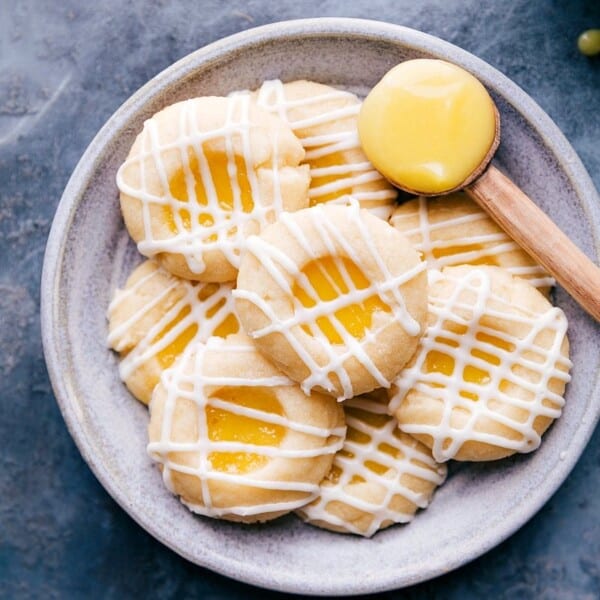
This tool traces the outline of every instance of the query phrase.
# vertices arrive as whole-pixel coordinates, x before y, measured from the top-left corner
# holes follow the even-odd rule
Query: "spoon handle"
[[[598,321],[600,321],[600,269],[560,230],[558,226],[519,189],[513,182],[491,165],[479,178],[465,188],[466,192],[525,250],[542,265],[581,306]]]

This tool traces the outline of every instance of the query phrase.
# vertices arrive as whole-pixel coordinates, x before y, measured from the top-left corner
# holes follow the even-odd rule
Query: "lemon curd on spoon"
[[[439,194],[451,191],[462,186],[494,150],[498,121],[495,106],[484,86],[472,75],[460,68],[444,61],[429,59],[417,59],[404,62],[390,70],[368,95],[360,111],[358,125],[361,143],[368,158],[387,179],[404,190],[424,194]]]

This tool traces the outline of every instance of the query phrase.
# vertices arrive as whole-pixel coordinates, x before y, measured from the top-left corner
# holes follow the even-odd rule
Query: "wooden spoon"
[[[495,105],[495,135],[489,150],[479,165],[462,182],[448,190],[444,190],[444,194],[462,189],[488,213],[498,225],[549,272],[562,286],[591,316],[600,322],[600,270],[517,185],[513,182],[490,163],[500,142],[500,118]],[[410,193],[426,196],[438,196],[441,192],[431,193],[403,185],[396,175],[391,181],[397,187]]]
[[[464,188],[465,192],[487,211],[496,223],[553,276],[560,284],[591,316],[600,322],[600,270],[527,195],[513,182],[495,167],[490,165],[471,183]]]

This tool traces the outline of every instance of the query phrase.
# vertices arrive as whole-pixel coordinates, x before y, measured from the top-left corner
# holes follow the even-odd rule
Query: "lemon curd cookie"
[[[426,446],[398,429],[396,419],[387,414],[387,394],[385,390],[378,390],[352,399],[343,403],[348,428],[343,448],[336,454],[331,471],[321,484],[320,495],[315,501],[296,511],[304,520],[319,527],[343,533],[351,533],[370,537],[379,530],[397,523],[406,523],[412,520],[417,510],[427,507],[437,486],[444,482],[446,475],[446,467],[435,462]]]
[[[265,521],[293,510],[315,498],[319,490],[319,483],[330,468],[335,452],[341,447],[345,430],[343,410],[332,398],[319,394],[305,395],[298,385],[282,374],[258,352],[248,338],[239,334],[224,339],[213,337],[205,344],[197,344],[184,353],[174,366],[163,373],[152,399],[148,452],[160,465],[164,483],[191,511],[208,516],[246,522]]]
[[[162,371],[170,366],[189,344],[199,341],[203,342],[213,335],[224,337],[239,330],[239,324],[233,308],[232,283],[205,283],[191,282],[174,277],[152,260],[147,260],[137,267],[129,277],[123,290],[116,290],[108,311],[109,325],[108,345],[123,356],[119,366],[120,376],[134,396],[145,404],[149,403],[154,387],[158,382]]]
[[[277,222],[249,240],[241,265],[234,297],[241,324],[260,349],[307,393],[314,389],[332,394],[341,400],[382,387],[387,387],[415,350],[427,314],[425,265],[405,238],[386,222],[361,209],[356,201],[346,206],[319,205],[294,213],[284,213]]]
[[[446,266],[465,264],[499,266],[513,274],[525,278],[531,284],[545,292],[554,284],[554,280],[524,251],[472,200],[465,193],[457,192],[446,196],[431,198],[421,197],[407,201],[395,209],[389,222],[409,238],[417,250],[421,252],[430,268],[441,269]]]
[[[309,193],[311,205],[323,202],[339,201],[345,195],[351,195],[357,199],[363,208],[367,208],[377,216],[387,220],[395,204],[397,191],[373,166],[365,156],[358,137],[357,116],[362,103],[354,94],[318,83],[303,80],[286,83],[276,80],[265,82],[255,94],[259,106],[277,115],[288,123],[301,142],[306,152],[305,162],[310,166],[311,180]]]
[[[390,409],[397,417],[400,428],[432,448],[434,457],[439,461],[451,459],[477,461],[499,459],[518,452],[525,453],[535,450],[541,443],[541,437],[553,420],[559,417],[564,403],[563,395],[571,364],[568,358],[567,320],[561,309],[552,306],[542,294],[525,281],[497,267],[458,266],[445,268],[429,290],[429,324],[416,353],[390,389]]]
[[[241,250],[247,235],[257,232],[284,210],[291,211],[308,206],[309,167],[298,165],[304,159],[304,149],[285,122],[256,107],[248,96],[202,97],[179,102],[167,107],[146,121],[117,177],[122,211],[127,228],[143,255],[156,258],[169,272],[188,279],[220,282],[235,280]]]

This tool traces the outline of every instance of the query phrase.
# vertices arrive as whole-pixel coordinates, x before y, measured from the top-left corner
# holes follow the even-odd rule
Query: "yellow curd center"
[[[345,165],[346,163],[342,153],[337,152],[306,161],[309,165],[311,169],[315,169]],[[310,189],[315,189],[335,182],[341,179],[347,178],[351,175],[350,166],[347,171],[337,174],[318,175],[311,178]],[[310,207],[317,204],[330,201],[352,193],[351,187],[343,187],[343,188],[321,194],[319,196],[311,198],[310,203]]]
[[[430,250],[434,259],[456,258],[457,264],[467,263],[473,265],[484,265],[499,266],[496,254],[481,252],[493,246],[494,242],[460,244],[461,237],[466,241],[469,236],[457,232],[461,226],[457,227],[453,221],[458,218],[477,214],[470,212],[463,212],[464,202],[470,202],[464,192],[456,192],[443,197],[429,200],[427,205],[432,208],[429,216],[431,228],[429,234],[431,242],[445,241],[454,237],[456,244],[444,247],[434,247]],[[480,253],[477,257],[467,259],[463,256],[470,253]],[[459,211],[456,217],[452,215],[453,210]]]
[[[390,415],[373,413],[353,407],[346,408],[347,415],[360,421],[375,429],[382,429],[391,419]],[[347,439],[359,444],[366,445],[370,443],[372,439],[370,435],[351,426],[348,426],[347,435]],[[390,469],[376,460],[371,459],[364,462],[365,467],[377,475],[383,475]],[[386,443],[382,443],[376,448],[381,452],[389,455],[397,459],[400,453],[397,449]],[[364,481],[364,478],[360,476],[354,476],[350,483],[359,483]],[[373,459],[377,455],[373,452]]]
[[[435,248],[432,250],[432,254],[435,259],[439,259],[447,257],[453,257],[459,255],[463,255],[467,253],[476,252],[484,250],[485,246],[478,244],[471,244],[467,245],[462,245],[450,246],[443,248]],[[475,265],[499,266],[497,259],[492,255],[486,254],[482,256],[468,260],[468,264]]]
[[[514,351],[513,345],[498,337],[482,333],[477,333],[476,338],[479,342],[483,342],[487,345],[483,347],[473,347],[469,355],[488,364],[480,367],[470,364],[465,364],[460,372],[457,371],[456,361],[454,357],[455,351],[459,344],[454,340],[441,337],[435,338],[438,344],[437,349],[428,351],[425,361],[423,371],[425,373],[439,373],[447,377],[460,377],[462,382],[474,384],[478,386],[484,386],[491,382],[491,368],[501,365],[501,358],[494,349],[496,348],[508,351]],[[475,401],[479,400],[479,395],[471,389],[460,389],[459,396]],[[438,388],[441,384],[434,384]]]
[[[177,357],[181,355],[187,346],[194,338],[198,331],[198,324],[192,320],[188,327],[184,328],[171,342],[159,351],[156,356],[162,369],[169,368],[174,362]],[[240,328],[236,316],[230,312],[213,330],[212,335],[224,337],[237,332]],[[159,343],[172,329],[190,315],[192,307],[188,305],[183,308],[173,320],[168,323],[153,340],[153,344]],[[211,297],[218,289],[218,283],[202,285],[198,290],[198,301],[204,301]],[[227,299],[223,298],[207,311],[205,317],[211,319],[225,303]]]
[[[209,405],[205,408],[209,439],[215,442],[226,441],[263,446],[279,446],[285,434],[285,426],[271,423],[258,417],[239,414]],[[226,387],[219,390],[213,394],[212,398],[231,403],[239,407],[244,407],[260,411],[266,415],[283,415],[283,410],[274,392],[268,388],[258,387]],[[223,472],[236,473],[247,473],[265,466],[270,459],[265,454],[245,452],[211,452],[208,457],[213,469]]]
[[[209,227],[215,224],[215,212],[224,213],[231,213],[235,210],[250,213],[254,206],[250,184],[245,163],[242,157],[238,156],[230,160],[225,153],[203,149],[203,160],[199,160],[196,152],[191,146],[188,150],[188,167],[179,169],[169,181],[170,196],[175,200],[176,207],[168,205],[163,208],[163,216],[172,232],[177,233],[183,229],[188,231],[192,229],[192,214],[186,205],[191,201],[202,207],[206,207],[206,211],[199,212],[195,218],[200,226]],[[211,241],[216,240],[216,236],[210,236]]]
[[[195,336],[198,330],[198,325],[192,322],[188,327],[183,330],[175,339],[159,351],[156,355],[162,369],[169,368],[174,362],[177,357],[181,355],[189,343]],[[191,306],[185,306],[172,321],[168,323],[162,331],[154,338],[153,343],[158,343],[162,339],[179,323],[191,313]]]
[[[340,307],[325,316],[320,316],[315,319],[316,325],[332,344],[344,344],[341,328],[357,339],[361,339],[371,326],[373,314],[377,311],[391,312],[389,306],[375,294],[358,303],[352,300],[352,292],[366,289],[370,286],[370,282],[356,265],[348,258],[327,256],[309,262],[301,271],[306,277],[310,285],[308,289],[302,286],[301,282],[297,280],[293,286],[292,293],[305,308],[312,308],[321,302],[330,302],[345,297]],[[303,329],[310,335],[314,335],[311,328],[312,323],[303,325]]]
[[[473,76],[459,67],[440,60],[418,59],[401,63],[388,72],[365,99],[359,115],[358,126],[361,143],[368,158],[379,171],[393,183],[404,189],[425,194],[440,194],[460,186],[481,164],[493,145],[496,129],[494,104],[483,85]]]

